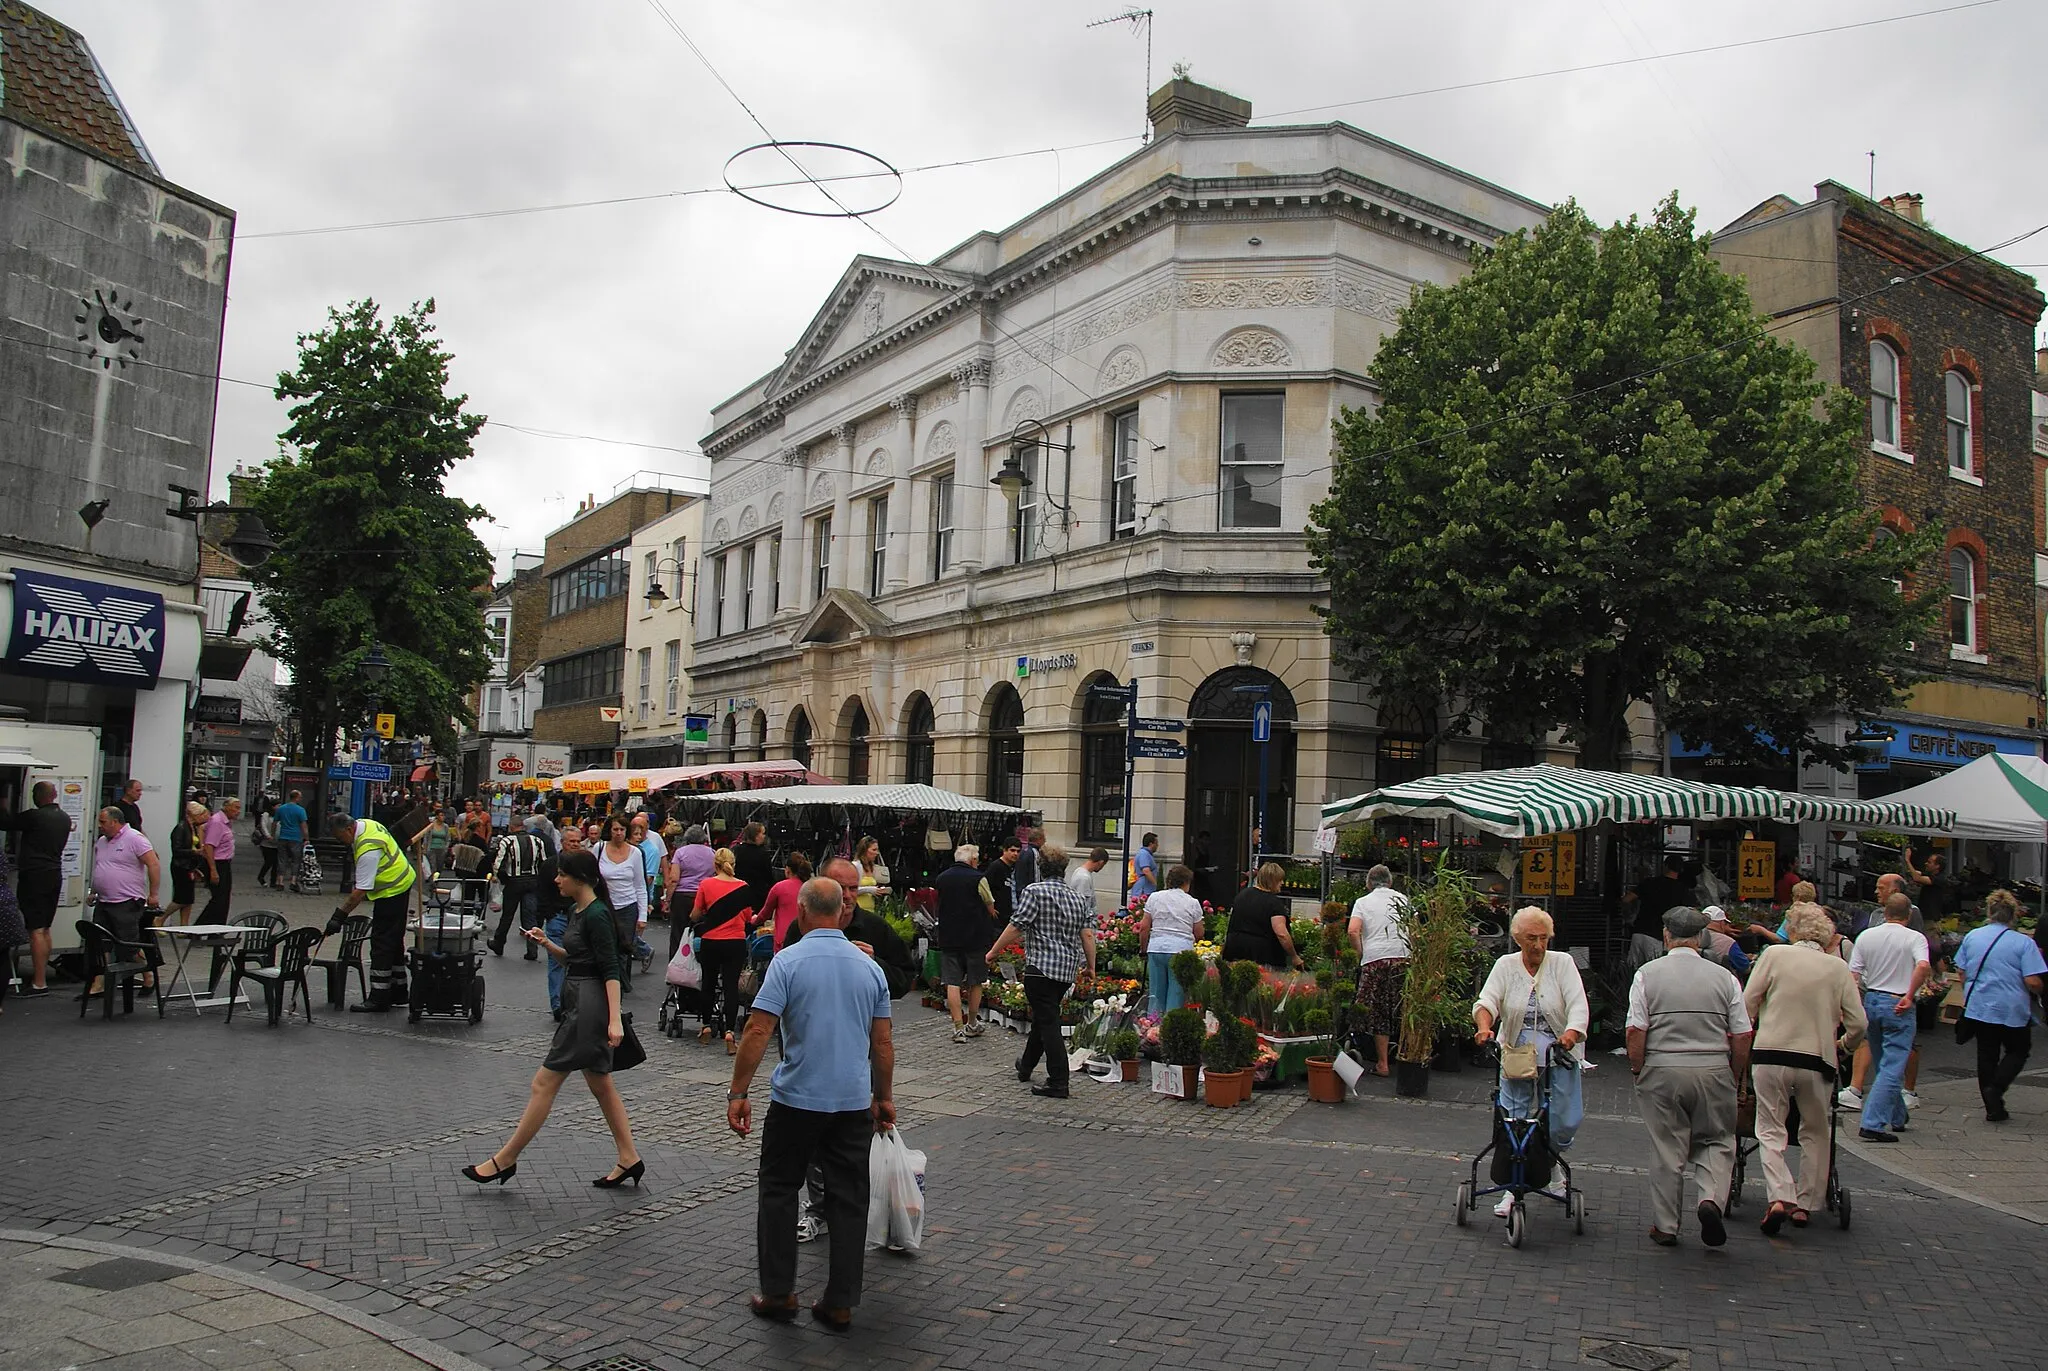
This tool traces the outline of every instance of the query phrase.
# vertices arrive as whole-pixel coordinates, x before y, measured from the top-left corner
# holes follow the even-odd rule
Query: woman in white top
[[[1179,952],[1192,950],[1203,931],[1203,908],[1188,890],[1194,874],[1186,865],[1175,865],[1166,874],[1166,887],[1148,896],[1136,931],[1147,956],[1148,1009],[1155,1016],[1182,1005],[1185,996],[1169,970],[1172,957]]]
[[[597,851],[598,864],[605,887],[604,898],[611,908],[615,927],[618,931],[621,994],[629,993],[635,941],[648,916],[646,907],[647,891],[644,854],[630,839],[627,818],[615,815],[607,820],[604,831],[606,840]]]
[[[1368,891],[1351,908],[1348,933],[1361,959],[1355,998],[1364,1011],[1359,1028],[1373,1037],[1377,1056],[1374,1073],[1383,1077],[1390,1073],[1389,1050],[1392,1038],[1399,1033],[1401,999],[1409,953],[1404,922],[1408,901],[1392,887],[1392,873],[1385,865],[1376,865],[1367,872]]]
[[[1509,931],[1520,950],[1497,959],[1474,1006],[1475,1040],[1482,1046],[1497,1036],[1505,1046],[1532,1045],[1538,1050],[1539,1063],[1548,1048],[1550,1098],[1549,1129],[1551,1146],[1560,1153],[1569,1147],[1584,1116],[1579,1063],[1574,1053],[1589,1027],[1589,1006],[1578,967],[1569,954],[1548,950],[1555,929],[1550,915],[1532,905],[1515,913]],[[1498,1103],[1511,1118],[1534,1118],[1537,1081],[1502,1079],[1498,1082]]]

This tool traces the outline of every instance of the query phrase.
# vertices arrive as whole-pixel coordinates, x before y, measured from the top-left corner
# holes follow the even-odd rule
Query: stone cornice
[[[1932,272],[1927,279],[2031,326],[2041,318],[2045,297],[2013,269],[1980,257],[1956,263],[1955,244],[1887,212],[1882,218],[1852,203],[1839,224],[1842,239],[1914,272]]]

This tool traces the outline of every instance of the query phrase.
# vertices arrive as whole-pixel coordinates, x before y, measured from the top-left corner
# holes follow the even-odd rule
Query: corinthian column
[[[952,375],[964,403],[955,472],[954,502],[956,565],[970,572],[990,563],[1000,565],[1003,557],[988,558],[984,550],[991,545],[1001,549],[1001,530],[990,531],[990,522],[1001,514],[989,482],[984,445],[987,439],[991,363],[986,359],[976,359],[953,369]]]
[[[896,474],[892,484],[889,505],[888,547],[885,565],[885,589],[891,591],[906,588],[910,581],[911,554],[913,541],[912,482],[909,473],[916,458],[918,398],[915,393],[905,393],[892,398],[890,403],[906,430],[905,445],[896,466]]]

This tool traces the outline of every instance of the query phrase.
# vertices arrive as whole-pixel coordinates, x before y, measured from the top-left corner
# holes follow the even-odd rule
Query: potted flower
[[[1140,1043],[1138,1032],[1134,1028],[1125,1027],[1113,1031],[1108,1037],[1106,1047],[1110,1055],[1119,1065],[1122,1081],[1133,1084],[1138,1078],[1139,1053]]]
[[[1469,912],[1479,898],[1469,879],[1446,861],[1438,861],[1432,882],[1411,893],[1402,918],[1407,935],[1409,958],[1403,986],[1396,1068],[1396,1092],[1413,1097],[1427,1093],[1429,1065],[1441,1032],[1469,1019],[1473,977],[1481,952],[1468,924]]]
[[[1332,1036],[1334,1020],[1330,1010],[1317,1008],[1304,1015],[1303,1027],[1318,1039],[1310,1048],[1310,1054],[1306,1061],[1309,1097],[1313,1102],[1342,1103],[1347,1092],[1335,1069],[1336,1044]]]
[[[1166,1012],[1159,1024],[1159,1044],[1161,1054],[1168,1069],[1178,1073],[1179,1079],[1173,1083],[1178,1089],[1164,1091],[1184,1100],[1195,1100],[1206,1031],[1203,1010],[1186,1005]]]

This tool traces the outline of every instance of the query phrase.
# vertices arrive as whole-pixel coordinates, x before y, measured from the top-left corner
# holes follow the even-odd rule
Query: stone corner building
[[[736,736],[848,782],[917,780],[1039,809],[1057,841],[1118,846],[1123,780],[1121,713],[1091,702],[1091,683],[1138,679],[1140,714],[1188,718],[1188,760],[1138,764],[1133,825],[1174,854],[1207,830],[1218,867],[1243,859],[1259,787],[1250,686],[1268,688],[1276,718],[1269,754],[1269,851],[1303,845],[1322,799],[1436,766],[1429,710],[1385,709],[1332,669],[1301,530],[1328,484],[1333,419],[1374,399],[1370,362],[1416,283],[1456,280],[1476,247],[1543,220],[1545,207],[1343,124],[1250,129],[1245,102],[1178,80],[1153,95],[1153,142],[1007,229],[977,234],[928,265],[856,258],[780,365],[714,410],[692,690],[701,699],[753,701],[762,717],[712,721],[712,738]],[[1009,499],[991,480],[1012,459],[1030,483]]]
[[[2031,277],[1973,252],[1930,228],[1917,193],[1872,200],[1835,182],[1822,182],[1806,203],[1775,195],[1714,236],[1712,251],[1728,270],[1746,278],[1754,305],[1815,359],[1821,377],[1866,399],[1870,441],[1861,476],[1864,492],[1892,534],[1937,527],[1942,545],[1924,574],[1948,589],[1946,614],[1915,647],[1916,665],[1928,675],[1900,710],[1879,721],[1830,720],[1836,737],[1861,724],[1872,739],[1870,760],[1851,774],[1810,767],[1799,779],[1806,789],[1870,798],[1923,782],[1992,750],[2039,757],[2044,721],[2040,620],[2036,603],[2037,518],[2042,487],[2034,454],[2035,327],[2045,300]],[[2035,855],[1992,853],[1994,866],[2015,855],[2030,869]]]

